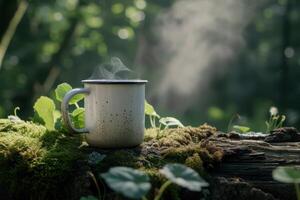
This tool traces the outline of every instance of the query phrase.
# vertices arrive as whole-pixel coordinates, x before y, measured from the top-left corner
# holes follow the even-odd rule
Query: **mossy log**
[[[147,129],[144,143],[136,148],[103,150],[91,147],[86,144],[83,136],[72,136],[54,131],[47,131],[44,126],[22,121],[11,121],[7,119],[0,119],[0,193],[1,199],[78,199],[82,196],[92,195],[97,196],[97,191],[93,179],[93,175],[97,180],[102,198],[105,192],[105,199],[123,199],[105,187],[98,174],[106,171],[112,166],[127,166],[145,171],[151,177],[152,189],[147,199],[152,199],[160,185],[166,180],[157,172],[163,165],[170,162],[182,163],[196,170],[210,183],[210,187],[202,193],[193,193],[174,185],[165,192],[164,199],[198,199],[204,196],[208,199],[220,200],[231,199],[271,199],[295,199],[293,189],[290,185],[278,183],[271,178],[271,170],[280,165],[300,165],[300,145],[297,130],[284,129],[268,138],[262,137],[245,138],[235,134],[225,134],[206,124],[198,127],[191,127],[168,129],[162,133],[155,129]],[[100,163],[90,163],[89,156],[93,152],[97,152],[107,156]],[[269,143],[275,141],[291,141],[283,143]],[[282,136],[283,131],[287,133]]]
[[[286,134],[296,135],[297,138],[291,138],[290,142],[280,142],[277,136],[281,137],[280,134],[284,131],[290,129],[288,128],[275,133],[270,136],[259,138],[253,137],[230,139],[230,137],[217,137],[211,138],[208,140],[224,151],[224,155],[220,167],[219,167],[209,173],[215,179],[214,188],[212,194],[212,199],[220,199],[224,200],[235,199],[268,199],[272,200],[277,199],[288,200],[292,200],[296,199],[296,196],[293,185],[280,183],[272,179],[272,171],[279,166],[288,166],[286,165],[300,166],[300,142],[299,133],[295,132],[294,133],[288,132]],[[271,137],[274,137],[274,141],[267,142],[266,141],[271,139]]]

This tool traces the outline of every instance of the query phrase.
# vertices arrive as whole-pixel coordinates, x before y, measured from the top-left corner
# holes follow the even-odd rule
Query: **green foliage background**
[[[61,82],[68,82],[74,87],[80,86],[80,80],[89,76],[93,68],[113,56],[119,56],[125,64],[134,70],[134,63],[140,34],[150,41],[155,41],[155,36],[150,32],[157,15],[172,6],[175,0],[86,0],[42,1],[32,0],[25,15],[18,27],[4,59],[3,65],[0,70],[0,117],[5,117],[12,112],[15,106],[21,107],[20,117],[28,117],[33,115],[32,107],[36,99],[41,95],[55,96],[53,89]],[[222,129],[226,129],[229,122],[238,112],[242,117],[238,123],[262,130],[265,120],[268,116],[268,110],[271,105],[277,105],[280,111],[287,115],[289,125],[299,125],[300,104],[298,103],[300,96],[300,85],[298,79],[300,72],[300,57],[299,53],[300,35],[300,3],[296,0],[264,0],[255,17],[247,27],[245,33],[247,47],[237,54],[237,58],[230,71],[220,77],[216,76],[212,82],[214,94],[209,103],[204,109],[193,104],[182,116],[175,116],[186,124],[197,125],[205,121],[212,123]],[[2,1],[0,3],[0,36],[2,37],[18,5],[18,0]],[[159,113],[167,115],[172,114],[172,110],[167,110],[159,106]],[[153,77],[156,72],[147,70],[152,73],[143,74],[143,78]],[[289,54],[290,50],[294,54]]]

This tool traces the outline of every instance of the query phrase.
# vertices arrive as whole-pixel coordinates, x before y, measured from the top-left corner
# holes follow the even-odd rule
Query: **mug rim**
[[[134,79],[124,80],[120,80],[104,79],[86,79],[88,80],[84,80],[80,81],[83,83],[96,84],[143,84],[149,82],[146,80]]]

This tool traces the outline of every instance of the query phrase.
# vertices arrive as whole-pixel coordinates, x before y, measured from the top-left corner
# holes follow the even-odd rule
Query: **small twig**
[[[98,194],[98,196],[99,200],[101,200],[101,194],[99,184],[97,182],[96,178],[92,172],[88,171],[87,173],[92,179],[95,184]]]
[[[75,104],[76,108],[80,108],[77,102]]]
[[[143,195],[142,200],[146,200],[148,199],[144,196]]]
[[[300,200],[300,188],[298,183],[295,183],[296,194],[297,196],[297,200]]]
[[[106,196],[106,192],[105,185],[101,180],[100,178],[99,182],[102,184],[103,188],[103,191],[102,200],[105,200]]]
[[[168,186],[172,184],[172,182],[170,181],[168,181],[164,183],[159,190],[157,196],[153,199],[156,200],[160,200],[162,196],[162,195]]]

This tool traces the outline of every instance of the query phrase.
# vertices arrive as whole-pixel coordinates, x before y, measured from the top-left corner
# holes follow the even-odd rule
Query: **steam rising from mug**
[[[157,104],[165,107],[184,111],[188,107],[193,103],[199,104],[211,94],[210,81],[215,76],[222,76],[226,71],[230,70],[231,63],[245,45],[244,32],[252,16],[255,16],[255,9],[264,1],[214,0],[177,0],[169,10],[165,10],[158,18],[155,32],[159,41],[153,45],[150,43],[142,44],[140,48],[140,52],[146,52],[139,58],[142,65],[150,64],[153,68],[143,69],[148,75],[155,66],[157,71],[159,71],[155,77],[157,85],[151,92],[151,98],[156,99]],[[149,78],[151,83],[154,81]],[[149,55],[153,56],[149,59]]]
[[[112,57],[110,61],[110,63],[106,63],[102,64],[94,69],[94,71],[90,77],[88,79],[94,80],[96,79],[115,80],[120,80],[135,79],[137,78],[133,78],[137,75],[134,72],[124,65],[122,61],[118,58],[116,57]]]

